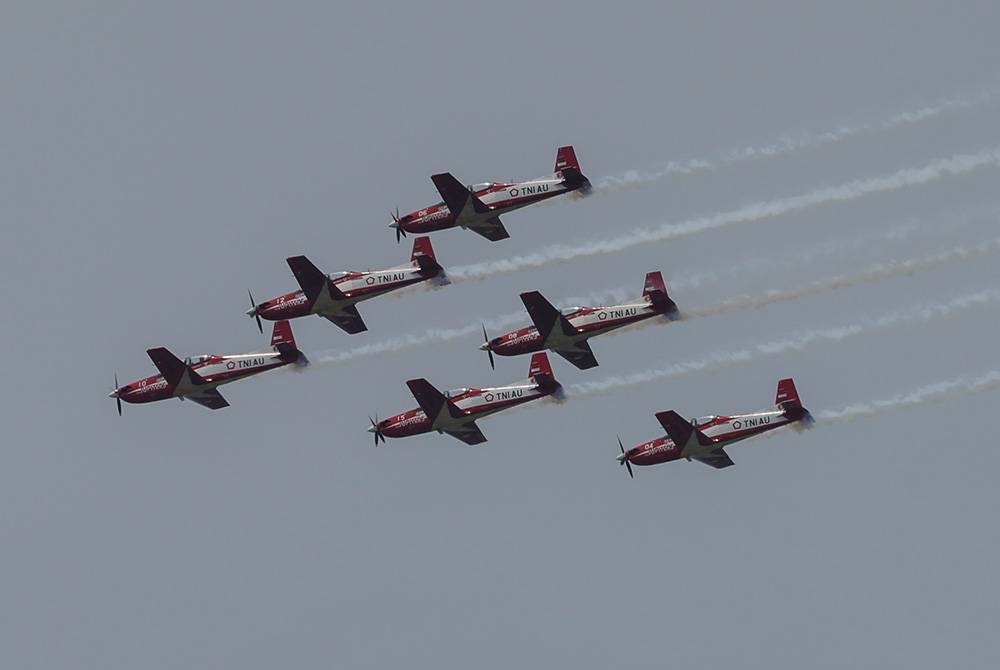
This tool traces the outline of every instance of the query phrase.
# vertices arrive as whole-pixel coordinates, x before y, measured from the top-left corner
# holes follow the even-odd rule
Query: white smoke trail
[[[325,352],[312,355],[318,363],[341,363],[358,358],[401,351],[431,343],[447,342],[481,333],[483,326],[495,335],[497,331],[519,324],[527,325],[529,319],[525,311],[521,310],[478,320],[464,326],[453,328],[429,329],[423,332],[400,336],[340,352]],[[624,295],[638,294],[639,290],[637,285],[629,291],[624,287],[597,292],[587,296],[571,298],[571,301],[582,304],[598,304],[608,301],[625,299]],[[573,304],[565,302],[561,304]]]
[[[880,121],[853,125],[842,125],[830,130],[814,132],[785,133],[769,144],[733,149],[726,152],[718,160],[695,159],[684,161],[673,161],[653,170],[631,170],[618,175],[602,177],[593,181],[594,193],[604,193],[647,186],[673,177],[715,170],[722,167],[760,158],[770,158],[805,150],[810,150],[837,143],[854,137],[882,132],[935,119],[949,113],[956,112],[995,102],[1000,91],[991,90],[950,99],[943,99],[915,110],[898,113]]]
[[[754,309],[811,295],[870,282],[875,282],[906,274],[928,270],[955,262],[1000,252],[1000,237],[971,247],[960,246],[928,256],[875,265],[858,274],[838,276],[810,283],[794,289],[769,291],[759,296],[744,296],[727,300],[715,306],[704,308],[681,309],[683,320],[712,316],[743,309]],[[480,333],[483,325],[492,332],[528,322],[525,312],[518,311],[474,322],[462,327],[443,329],[429,329],[421,333],[404,335],[340,352],[321,352],[310,357],[319,364],[343,363],[358,358],[396,352],[432,343],[446,342]],[[636,292],[636,288],[621,287],[573,299],[560,304],[598,304],[612,300],[622,300]],[[686,286],[682,278],[671,283],[671,289]],[[706,278],[700,275],[695,282],[703,282]]]
[[[684,311],[684,318],[711,316],[725,313],[736,310],[755,309],[820,293],[879,281],[906,274],[925,271],[956,262],[994,254],[1000,251],[1000,237],[972,246],[960,246],[928,256],[874,265],[863,272],[851,275],[842,275],[816,281],[794,289],[772,290],[758,296],[743,296],[729,299],[715,306]]]
[[[826,410],[813,414],[814,418],[823,423],[842,421],[879,414],[883,412],[961,397],[1000,388],[1000,370],[993,370],[977,377],[967,376],[947,381],[943,381],[926,385],[906,393],[900,394],[887,399],[849,405],[839,410]]]
[[[575,384],[569,390],[570,396],[593,395],[611,392],[621,388],[671,379],[695,372],[712,371],[761,359],[802,350],[814,344],[825,342],[836,342],[876,331],[943,318],[960,311],[1000,302],[1000,289],[989,289],[957,297],[945,303],[929,303],[894,311],[875,318],[865,318],[851,324],[821,329],[807,330],[775,340],[736,350],[717,352],[692,361],[682,362],[659,368],[626,375],[618,375],[600,380]]]
[[[963,175],[983,168],[1000,166],[1000,146],[972,154],[966,154],[933,161],[921,167],[903,169],[889,175],[852,181],[838,186],[820,188],[800,195],[749,204],[737,209],[652,228],[638,228],[618,237],[594,241],[578,245],[553,245],[536,253],[466,266],[450,268],[449,275],[453,281],[483,279],[494,275],[597,255],[616,253],[638,245],[664,241],[741,223],[758,222],[796,211],[825,204],[855,200],[869,195],[926,184],[945,177]]]

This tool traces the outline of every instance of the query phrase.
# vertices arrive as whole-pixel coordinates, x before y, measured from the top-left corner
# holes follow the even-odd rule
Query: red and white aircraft
[[[560,312],[537,291],[519,294],[535,326],[520,329],[490,340],[483,327],[484,342],[479,348],[488,352],[491,366],[494,366],[493,354],[512,356],[548,349],[561,356],[580,369],[588,369],[599,365],[587,341],[591,337],[659,316],[665,316],[672,319],[678,316],[677,306],[669,296],[661,272],[647,273],[642,298],[638,301],[612,306],[575,307]]]
[[[420,408],[398,414],[381,421],[369,418],[371,425],[368,430],[373,433],[376,446],[387,437],[398,438],[435,431],[448,434],[471,446],[487,441],[475,422],[479,418],[496,413],[508,408],[552,395],[559,397],[561,385],[554,377],[546,354],[541,353],[532,356],[527,383],[491,388],[461,388],[442,393],[434,387],[425,379],[413,379],[406,382]]]
[[[355,305],[359,302],[421,282],[437,278],[439,285],[448,284],[445,270],[438,264],[429,238],[425,236],[414,239],[410,264],[377,271],[352,271],[326,275],[317,268],[303,255],[285,259],[302,289],[255,305],[246,313],[257,320],[258,327],[262,330],[261,318],[270,320],[289,319],[312,314],[324,317],[348,333],[353,334],[368,330]],[[255,302],[251,293],[251,303]]]
[[[715,415],[698,418],[689,422],[672,410],[657,413],[656,416],[668,435],[644,443],[626,451],[618,440],[622,454],[617,457],[620,464],[625,465],[632,477],[632,465],[652,465],[684,458],[689,461],[693,459],[719,469],[731,466],[733,462],[724,450],[725,446],[768,431],[799,422],[803,425],[811,424],[813,420],[809,412],[802,406],[792,378],[778,381],[775,404],[776,409],[731,416]]]
[[[133,403],[146,403],[175,397],[192,401],[210,409],[220,409],[229,405],[216,388],[221,385],[294,363],[304,367],[309,362],[297,347],[288,321],[279,321],[274,326],[271,342],[272,352],[226,355],[203,355],[187,357],[182,361],[165,348],[161,347],[148,349],[147,353],[160,373],[119,387],[115,377],[116,388],[108,395],[117,401],[118,414],[122,413],[122,401]]]
[[[558,148],[554,174],[523,182],[486,182],[465,186],[449,173],[434,174],[431,178],[442,198],[441,202],[401,216],[396,212],[390,227],[395,228],[397,241],[408,233],[427,233],[457,226],[471,230],[492,241],[505,239],[510,236],[499,219],[500,215],[553,197],[578,190],[583,193],[589,193],[591,186],[589,181],[581,172],[573,147],[567,146]]]

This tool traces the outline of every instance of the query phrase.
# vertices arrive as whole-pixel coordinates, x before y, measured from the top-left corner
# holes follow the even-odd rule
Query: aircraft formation
[[[415,233],[409,263],[382,270],[324,273],[303,255],[285,259],[300,289],[257,303],[250,292],[250,309],[246,311],[263,334],[263,320],[274,321],[270,351],[241,354],[206,354],[180,359],[163,346],[146,350],[159,374],[119,386],[116,373],[114,390],[110,393],[121,416],[123,403],[147,403],[176,397],[214,410],[229,406],[217,387],[287,365],[308,366],[308,359],[296,344],[289,320],[308,315],[319,315],[352,336],[368,329],[356,304],[421,282],[448,283],[447,273],[437,260],[428,233],[458,227],[496,242],[510,237],[499,216],[560,195],[590,192],[591,184],[583,174],[572,145],[558,148],[554,172],[541,178],[510,182],[486,182],[465,186],[449,172],[431,176],[442,201],[401,216],[397,209],[390,224],[398,241]],[[495,369],[495,356],[531,355],[527,380],[504,386],[462,388],[441,392],[423,377],[405,381],[418,407],[382,419],[368,417],[376,448],[388,438],[400,438],[431,432],[446,434],[473,446],[487,441],[476,420],[512,407],[549,397],[562,398],[562,385],[556,380],[546,351],[551,351],[583,371],[599,365],[588,339],[651,319],[674,320],[681,315],[659,271],[647,272],[641,296],[622,304],[557,309],[537,290],[519,295],[532,325],[490,339],[484,325],[482,349]],[[634,477],[632,466],[647,466],[686,458],[720,469],[734,465],[725,450],[726,446],[784,426],[810,424],[813,418],[802,405],[792,378],[779,380],[774,407],[746,414],[710,415],[688,421],[671,409],[655,414],[665,434],[626,451],[619,437],[619,462]]]

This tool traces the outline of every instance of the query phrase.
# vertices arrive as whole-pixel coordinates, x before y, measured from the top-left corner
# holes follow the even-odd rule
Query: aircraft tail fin
[[[305,360],[304,354],[297,347],[289,320],[281,320],[274,323],[271,340],[271,347],[279,353],[284,360]]]
[[[573,146],[563,146],[558,149],[555,166],[555,173],[561,175],[567,184],[580,189],[585,193],[590,191],[590,182],[582,173]]]
[[[814,423],[814,419],[808,410],[803,406],[792,378],[787,378],[778,381],[775,404],[784,411],[786,417],[791,421],[797,421],[801,422],[800,427],[809,427]]]
[[[778,380],[775,404],[783,408],[801,408],[802,406],[796,387],[792,378]]]
[[[411,262],[416,262],[422,271],[430,276],[436,276],[443,271],[442,265],[438,264],[429,236],[422,236],[414,239],[411,257]]]
[[[562,386],[555,378],[547,354],[543,352],[532,354],[530,362],[528,377],[536,383],[541,389],[550,393],[554,393],[560,390]]]
[[[580,168],[579,163],[574,150],[573,146],[564,146],[558,148],[554,171],[555,173],[563,172],[567,169],[571,169],[576,170],[579,174]]]
[[[666,314],[677,314],[677,305],[669,296],[667,288],[660,271],[654,271],[646,274],[643,293],[644,297],[648,298],[651,306],[659,312]]]

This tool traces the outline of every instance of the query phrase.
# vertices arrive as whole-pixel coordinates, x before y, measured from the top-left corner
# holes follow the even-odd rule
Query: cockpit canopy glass
[[[470,390],[467,388],[457,388],[446,391],[444,395],[449,398],[451,398],[463,395]]]
[[[697,426],[701,426],[709,424],[713,422],[718,419],[718,415],[710,415],[697,418],[692,422]]]
[[[211,358],[211,356],[206,354],[202,354],[204,355],[188,356],[185,360],[185,364],[189,366],[204,362]]]
[[[471,190],[477,192],[486,190],[490,188],[494,185],[494,182],[480,182],[482,183],[477,183],[470,186],[469,187]]]
[[[569,315],[574,313],[582,309],[581,307],[577,306],[570,307],[565,307],[560,309],[560,312],[564,315]]]

